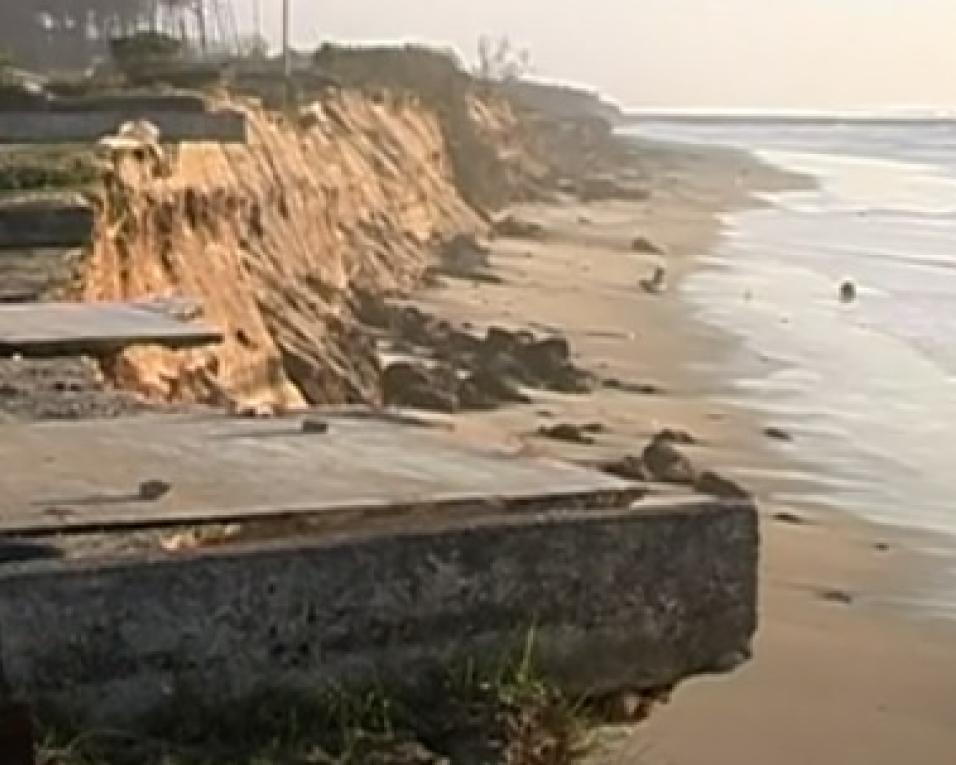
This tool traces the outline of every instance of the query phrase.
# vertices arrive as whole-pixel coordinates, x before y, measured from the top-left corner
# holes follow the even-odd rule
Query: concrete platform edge
[[[59,563],[0,568],[0,660],[14,696],[83,724],[139,726],[185,697],[211,706],[224,705],[262,693],[415,681],[464,662],[520,651],[532,629],[538,668],[573,691],[599,693],[617,689],[659,687],[747,656],[756,625],[758,534],[756,510],[751,504],[702,499],[678,504],[522,516],[512,520],[408,533],[291,541],[280,545],[128,561]]]

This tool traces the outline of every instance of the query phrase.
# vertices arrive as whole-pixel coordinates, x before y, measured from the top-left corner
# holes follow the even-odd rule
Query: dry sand
[[[770,476],[787,468],[779,452],[768,448],[760,422],[711,398],[726,363],[761,365],[727,338],[695,321],[672,287],[721,233],[718,214],[753,202],[748,193],[797,182],[738,153],[647,148],[645,170],[653,194],[647,202],[609,202],[525,208],[518,213],[548,227],[545,241],[501,240],[495,244],[493,261],[502,285],[451,279],[422,298],[427,310],[476,325],[501,324],[565,332],[584,366],[606,377],[660,385],[664,393],[648,396],[606,389],[589,396],[537,395],[533,405],[459,417],[459,430],[469,437],[505,439],[521,449],[589,462],[638,450],[662,426],[688,430],[701,442],[687,451],[701,465],[762,467]],[[903,536],[837,515],[808,517],[806,509],[775,506],[765,498],[776,487],[770,479],[752,487],[761,495],[763,545],[761,623],[753,661],[732,675],[688,682],[643,726],[616,734],[614,748],[597,761],[678,765],[900,765],[943,765],[956,761],[956,627],[876,604],[881,598],[915,593],[923,567]],[[610,428],[593,447],[564,445],[532,435],[542,423],[594,421]],[[639,285],[659,262],[667,267],[670,285],[663,295],[648,295]],[[631,252],[630,243],[638,235],[664,248],[664,254]],[[799,526],[772,519],[785,509],[813,522]]]

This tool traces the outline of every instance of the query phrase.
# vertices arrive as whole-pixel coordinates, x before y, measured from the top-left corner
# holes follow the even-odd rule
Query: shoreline
[[[730,361],[740,365],[741,342],[707,325],[677,295],[648,296],[633,287],[661,259],[676,282],[701,265],[696,255],[716,245],[723,233],[722,216],[762,203],[754,194],[805,181],[741,151],[640,141],[652,155],[645,168],[652,192],[649,201],[523,206],[515,213],[544,225],[549,234],[542,243],[510,240],[496,243],[491,263],[504,284],[470,284],[457,278],[419,295],[416,303],[435,314],[480,327],[496,323],[562,331],[582,365],[600,375],[661,385],[663,395],[629,396],[603,390],[584,397],[535,398],[534,406],[455,416],[463,437],[499,438],[522,450],[592,464],[639,448],[664,426],[689,431],[699,443],[685,449],[695,464],[718,467],[740,463],[781,472],[794,463],[767,442],[759,415],[708,398]],[[766,501],[774,480],[741,479],[760,500],[764,543],[760,621],[754,660],[729,676],[692,681],[678,689],[671,704],[659,709],[603,762],[627,762],[638,752],[652,751],[650,762],[687,763],[752,761],[802,765],[811,757],[827,763],[898,763],[905,751],[909,762],[941,763],[956,744],[945,710],[956,702],[956,674],[947,658],[956,643],[956,626],[884,601],[915,594],[930,562],[912,547],[925,535],[878,525],[845,513],[811,513]],[[533,435],[541,422],[605,422],[610,430],[592,446],[556,444]],[[661,247],[667,254],[626,254],[628,237],[638,235]],[[913,658],[913,644],[921,645],[921,657]],[[757,358],[742,361],[763,368]]]

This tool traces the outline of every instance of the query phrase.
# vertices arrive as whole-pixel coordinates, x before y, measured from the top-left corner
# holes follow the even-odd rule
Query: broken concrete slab
[[[44,560],[0,565],[0,662],[14,697],[32,702],[41,713],[64,715],[80,725],[141,726],[183,704],[217,706],[264,694],[425,684],[461,666],[501,666],[502,657],[518,656],[531,639],[536,669],[576,694],[665,687],[693,674],[725,669],[747,656],[756,626],[757,518],[752,504],[688,499],[550,512],[480,515],[422,528],[410,517],[405,529],[388,533],[364,533],[360,527],[336,535],[137,559],[64,561]]]
[[[105,136],[114,134],[126,122],[143,120],[152,124],[159,130],[162,142],[176,143],[205,141],[221,143],[245,143],[247,136],[245,115],[237,111],[226,110],[207,112],[145,108],[118,108],[113,110],[64,111],[35,110],[31,111],[0,111],[0,144],[56,144],[93,142]]]
[[[497,665],[531,645],[537,669],[576,694],[659,688],[700,672],[724,670],[747,656],[756,626],[758,530],[756,508],[749,502],[688,497],[638,501],[639,487],[589,470],[457,443],[451,433],[372,414],[317,414],[264,420],[227,419],[213,416],[146,417],[112,421],[38,424],[0,427],[0,460],[5,466],[0,516],[8,550],[0,549],[0,668],[12,694],[47,714],[90,726],[144,727],[183,704],[224,705],[261,695],[430,683],[458,667]],[[122,544],[136,529],[211,522],[274,524],[275,533],[260,537],[235,535],[213,546],[142,549]],[[70,539],[113,538],[115,545],[70,546]],[[283,521],[332,516],[339,522],[331,527]]]
[[[86,246],[92,239],[95,214],[91,206],[82,201],[64,201],[41,199],[32,199],[24,201],[0,203],[0,250],[12,250],[52,248],[72,248]]]
[[[535,507],[573,504],[578,499],[592,505],[625,502],[643,493],[643,489],[610,476],[557,462],[516,458],[513,453],[472,449],[454,440],[453,435],[365,416],[323,416],[324,428],[306,427],[309,417],[298,416],[259,420],[210,416],[157,416],[89,422],[56,422],[5,426],[0,431],[0,464],[4,464],[4,489],[0,515],[0,532],[13,534],[152,527],[192,523],[233,522],[306,516],[344,519],[353,525],[374,516],[451,511],[470,517],[482,507],[491,509],[528,503]],[[172,489],[158,501],[144,502],[137,489],[141,481],[161,480]]]
[[[221,332],[197,322],[184,322],[142,305],[117,303],[73,303],[51,302],[30,304],[18,303],[0,304],[0,357],[18,355],[33,357],[44,357],[111,353],[135,344],[155,344],[173,348],[195,347],[223,341]]]

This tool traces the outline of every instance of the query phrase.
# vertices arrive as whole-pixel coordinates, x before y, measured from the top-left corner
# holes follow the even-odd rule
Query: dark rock
[[[694,485],[696,476],[691,461],[671,443],[665,440],[654,439],[645,449],[642,455],[642,461],[651,479],[664,482],[687,485]]]
[[[428,386],[431,382],[431,377],[428,370],[423,366],[407,362],[395,362],[387,367],[383,374],[383,393],[387,405],[402,397],[404,391],[411,388]]]
[[[576,444],[590,445],[594,443],[594,439],[589,435],[585,429],[577,425],[566,423],[562,423],[552,426],[544,426],[538,429],[538,434],[544,437]]]
[[[397,362],[390,365],[383,374],[383,398],[386,405],[408,407],[448,413],[456,411],[459,405],[457,395],[458,381],[454,371],[446,368],[429,369],[423,366],[405,362]]]
[[[138,488],[138,498],[142,501],[156,501],[167,495],[173,489],[172,484],[166,481],[155,479],[152,479],[141,482]]]
[[[696,438],[687,431],[667,428],[661,431],[655,436],[655,440],[667,441],[674,444],[689,445],[697,444]]]
[[[773,514],[772,518],[774,521],[791,525],[810,525],[810,521],[803,517],[794,513],[785,511]]]
[[[637,481],[644,481],[649,479],[648,473],[641,459],[633,455],[627,455],[616,461],[604,464],[601,468],[604,472],[626,480]]]
[[[545,228],[540,224],[535,222],[523,220],[512,215],[508,215],[492,224],[492,233],[497,236],[528,239],[540,239],[545,233]]]
[[[427,351],[448,370],[436,379],[435,370],[416,363],[394,362],[382,375],[383,398],[386,404],[449,411],[452,396],[459,397],[459,405],[469,408],[486,409],[501,403],[529,403],[529,398],[520,392],[519,386],[572,394],[591,392],[596,378],[573,364],[568,340],[559,336],[540,338],[530,331],[491,326],[482,338],[457,328],[450,323],[425,314],[415,306],[391,306],[381,301],[362,299],[355,306],[356,315],[365,323],[392,332],[397,336],[394,347],[409,353]],[[464,379],[459,382],[457,372],[464,373]]]
[[[407,341],[402,339],[396,339],[391,342],[390,348],[392,352],[399,354],[404,354],[409,355],[415,353],[415,346]]]
[[[440,255],[443,269],[448,273],[456,275],[468,275],[479,272],[490,267],[490,248],[477,240],[475,236],[467,234],[458,234],[442,245]]]
[[[661,266],[656,267],[650,279],[641,279],[638,284],[644,292],[656,295],[662,294],[666,289],[666,272]]]
[[[443,287],[446,283],[442,278],[442,271],[433,267],[428,267],[423,273],[421,277],[421,286],[427,288],[433,289]]]
[[[540,387],[559,393],[574,394],[585,394],[593,391],[596,385],[594,376],[572,364],[568,363],[553,371],[547,378],[540,381]]]
[[[853,302],[856,298],[857,294],[857,290],[855,284],[851,281],[847,280],[842,283],[840,289],[840,298],[842,302],[847,303]]]
[[[456,392],[441,389],[429,386],[415,386],[405,390],[404,394],[400,400],[392,401],[391,404],[429,411],[441,412],[450,414],[458,410],[459,402]]]
[[[531,367],[533,372],[541,377],[545,377],[557,370],[561,370],[570,360],[570,346],[566,338],[560,337],[553,337],[532,342],[523,348],[522,359]]]
[[[323,435],[328,433],[330,428],[327,421],[315,418],[308,418],[303,421],[301,429],[303,433],[310,434],[316,434]]]
[[[725,499],[748,499],[752,496],[749,491],[733,481],[710,471],[706,471],[699,476],[695,482],[694,487],[697,492]]]
[[[707,669],[708,672],[716,674],[725,674],[730,673],[738,669],[752,658],[752,651],[748,648],[744,648],[738,650],[729,652],[715,659]]]
[[[475,411],[489,411],[498,407],[501,403],[496,397],[483,390],[470,379],[463,380],[458,390],[458,404],[461,409]]]
[[[610,378],[603,381],[603,386],[609,389],[641,395],[655,395],[663,392],[660,387],[652,383],[631,383],[622,381],[616,378]]]
[[[663,250],[657,245],[645,237],[639,236],[633,239],[629,248],[634,252],[653,254],[662,254]]]
[[[482,351],[491,354],[502,352],[513,353],[517,351],[521,345],[521,341],[517,333],[502,327],[496,326],[491,326],[487,330],[482,347]]]
[[[842,590],[836,589],[826,589],[817,593],[821,600],[840,605],[852,605],[854,602],[854,597],[850,594]]]
[[[766,437],[771,439],[788,442],[792,441],[793,437],[786,431],[778,427],[771,427],[764,428],[763,433]]]
[[[880,552],[888,552],[891,550],[891,546],[887,543],[883,542],[878,542],[873,544],[873,550]]]
[[[365,292],[358,292],[353,305],[356,318],[361,322],[371,327],[382,329],[387,329],[391,327],[394,313],[394,309],[380,296]]]
[[[462,392],[467,388],[477,393],[494,404],[501,403],[507,403],[526,404],[531,402],[530,398],[523,393],[507,379],[492,373],[487,370],[479,370],[468,375],[462,384]],[[461,394],[462,406],[468,407],[466,396]]]

